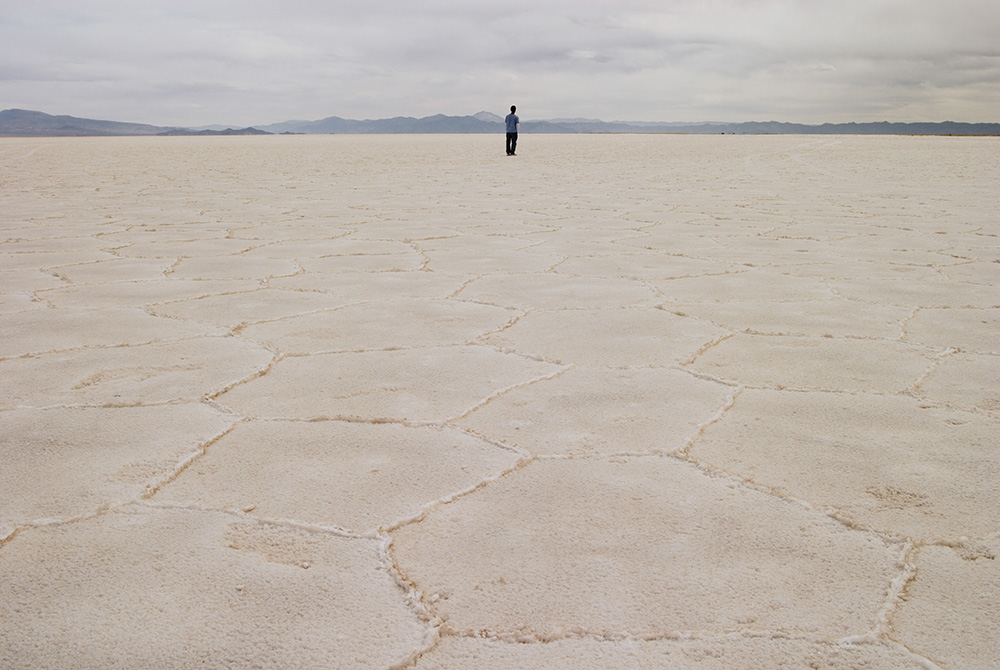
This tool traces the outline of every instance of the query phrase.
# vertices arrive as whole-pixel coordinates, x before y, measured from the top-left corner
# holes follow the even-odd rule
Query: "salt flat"
[[[996,138],[816,136],[522,136],[517,157],[504,157],[501,136],[434,136],[0,139],[0,668],[218,667],[311,668],[684,668],[993,668],[1000,655],[1000,269],[1000,141]]]

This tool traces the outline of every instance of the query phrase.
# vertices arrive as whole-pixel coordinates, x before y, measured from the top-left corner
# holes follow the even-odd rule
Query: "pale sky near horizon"
[[[0,109],[17,108],[101,119],[169,125],[259,125],[289,120],[473,114],[483,109],[502,115],[515,103],[523,120],[563,117],[648,121],[785,121],[794,122],[937,121],[1000,122],[1000,0],[489,0],[279,0],[0,0]]]

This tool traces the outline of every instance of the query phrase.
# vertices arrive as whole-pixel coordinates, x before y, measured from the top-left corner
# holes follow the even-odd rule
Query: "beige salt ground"
[[[488,669],[593,668],[715,670],[762,668],[987,669],[1000,657],[1000,330],[1000,145],[997,138],[742,136],[525,136],[517,159],[502,156],[500,136],[352,136],[0,140],[0,668],[198,667]]]

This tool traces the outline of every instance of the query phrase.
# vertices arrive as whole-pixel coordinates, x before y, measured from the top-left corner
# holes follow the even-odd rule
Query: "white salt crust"
[[[728,136],[524,136],[517,159],[502,157],[499,136],[370,136],[0,139],[0,611],[0,666],[7,668],[649,668],[992,668],[997,657],[998,412],[998,157],[996,138]]]

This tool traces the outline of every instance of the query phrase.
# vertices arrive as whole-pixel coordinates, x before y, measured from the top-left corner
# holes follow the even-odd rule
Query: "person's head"
[[[511,113],[515,113],[516,111],[516,106],[512,105],[510,108]]]

